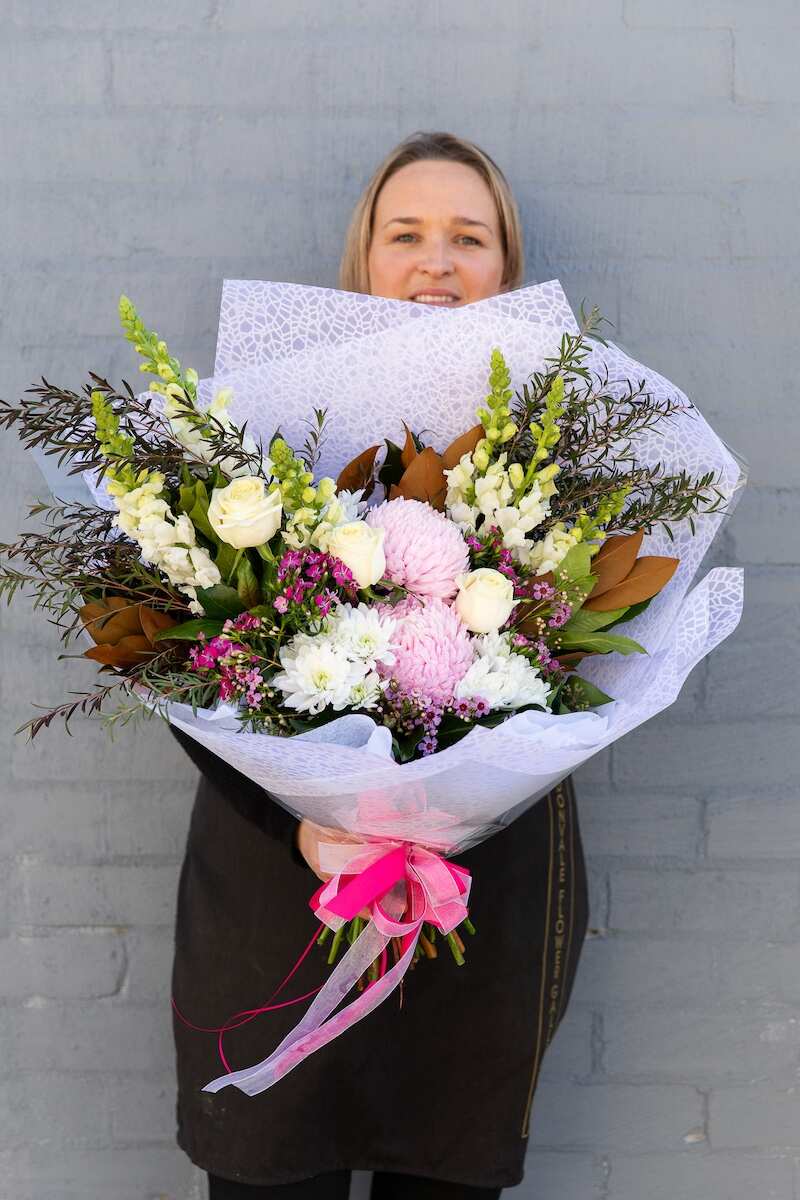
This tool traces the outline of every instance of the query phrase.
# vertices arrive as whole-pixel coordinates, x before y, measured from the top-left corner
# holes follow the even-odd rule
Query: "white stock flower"
[[[349,568],[355,579],[359,588],[366,588],[376,583],[382,578],[386,568],[386,562],[383,546],[385,530],[379,526],[374,528],[361,521],[354,521],[339,526],[333,530],[327,540],[327,553],[338,558]]]
[[[513,653],[492,654],[484,649],[455,687],[455,699],[484,699],[492,709],[515,709],[527,705],[538,705],[546,709],[549,687],[541,677],[537,668],[533,667],[524,656]]]
[[[264,480],[254,475],[236,478],[225,487],[213,489],[208,509],[208,519],[214,532],[226,543],[236,549],[258,546],[269,541],[280,526],[282,517],[281,495],[279,489],[266,493]]]
[[[508,578],[492,568],[480,568],[458,577],[459,590],[455,602],[455,608],[463,624],[472,632],[482,634],[498,630],[508,619],[514,607],[514,586]]]
[[[480,511],[476,506],[471,506],[463,501],[459,501],[450,506],[448,504],[447,513],[449,519],[459,527],[463,532],[475,530]]]
[[[347,604],[340,607],[329,618],[327,624],[328,635],[336,646],[340,648],[351,658],[362,662],[372,670],[378,662],[387,667],[393,665],[395,660],[393,637],[398,622],[390,617],[381,615],[376,608],[371,608],[362,602],[356,607]]]
[[[531,547],[526,535],[538,526],[550,513],[550,503],[543,498],[538,482],[534,482],[529,492],[516,504],[497,509],[493,517],[493,521],[503,533],[503,544],[507,549],[519,551]]]
[[[338,710],[348,706],[354,688],[365,679],[368,673],[364,663],[351,661],[343,650],[332,643],[327,636],[312,637],[300,634],[278,653],[283,671],[273,677],[272,683],[284,692],[284,702],[287,707],[317,715],[329,705]]]

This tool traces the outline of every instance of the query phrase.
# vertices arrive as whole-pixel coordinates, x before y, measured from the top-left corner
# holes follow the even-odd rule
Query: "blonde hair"
[[[395,147],[378,167],[366,186],[354,209],[347,232],[339,272],[339,287],[343,290],[362,293],[370,293],[368,258],[372,236],[375,206],[382,187],[390,177],[405,165],[419,161],[440,160],[457,162],[474,168],[486,183],[492,195],[497,212],[504,257],[503,290],[513,290],[521,286],[524,268],[522,233],[518,208],[505,175],[491,157],[473,143],[446,132],[429,132],[417,131]]]

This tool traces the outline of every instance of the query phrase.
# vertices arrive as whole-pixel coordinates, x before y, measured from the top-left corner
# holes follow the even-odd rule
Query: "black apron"
[[[233,1087],[205,1094],[202,1087],[225,1070],[218,1056],[216,1035],[194,1032],[173,1014],[177,1072],[177,1143],[197,1166],[216,1175],[249,1184],[282,1184],[338,1169],[394,1171],[487,1188],[513,1186],[521,1182],[535,1090],[543,1056],[567,1007],[588,920],[587,878],[573,787],[569,778],[505,829],[454,858],[473,872],[469,914],[478,932],[466,939],[466,964],[460,968],[437,939],[438,959],[420,961],[397,990],[370,1015],[311,1056],[266,1092],[251,1098]],[[264,1004],[319,926],[307,903],[319,882],[292,844],[297,821],[258,787],[184,734],[171,730],[203,772],[194,805],[178,891],[172,985],[174,1002],[194,1025],[219,1027],[240,1011]],[[266,1058],[305,1012],[308,1002],[262,1015],[224,1036],[225,1055],[234,1071]],[[284,993],[287,999],[319,987],[329,972],[323,948],[314,947]]]

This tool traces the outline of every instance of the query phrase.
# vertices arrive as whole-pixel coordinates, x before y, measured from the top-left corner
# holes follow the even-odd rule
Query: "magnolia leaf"
[[[599,631],[594,633],[569,635],[562,631],[560,639],[562,647],[566,650],[584,650],[589,652],[602,654],[616,652],[626,655],[633,653],[647,653],[645,649],[632,639],[620,635]]]
[[[466,454],[471,454],[475,449],[478,443],[484,436],[484,429],[482,424],[478,424],[452,442],[442,454],[442,466],[444,470],[451,470],[459,463],[462,456]]]
[[[224,619],[234,617],[245,611],[246,605],[242,602],[236,589],[224,584],[218,584],[206,589],[197,589],[197,598],[203,609],[206,617]]]
[[[578,610],[563,627],[563,633],[578,634],[593,633],[622,618],[628,610],[624,608],[607,612],[600,612],[588,611],[585,607]]]
[[[563,669],[568,671],[573,669],[585,658],[594,653],[594,651],[584,650],[558,654],[558,662]]]
[[[147,638],[141,634],[123,637],[113,645],[104,644],[95,646],[83,652],[85,657],[108,666],[120,668],[139,664],[154,656],[154,650]]]
[[[624,580],[598,597],[593,594],[585,604],[586,608],[596,611],[609,611],[629,606],[651,598],[661,591],[672,577],[680,562],[677,558],[657,556],[644,556],[637,559],[631,571]]]
[[[406,471],[417,455],[417,450],[414,438],[412,433],[408,426],[403,422],[406,433],[405,443],[401,453],[401,464]]]
[[[402,462],[402,449],[392,441],[385,439],[386,451],[384,462],[378,473],[378,478],[389,493],[392,486],[397,484],[401,478],[404,470]]]
[[[80,609],[79,614],[86,630],[97,644],[117,644],[123,637],[141,634],[142,630],[138,612],[138,605],[120,597],[110,597],[105,601],[91,602]]]
[[[644,533],[640,531],[632,535],[618,535],[608,538],[592,562],[592,571],[597,577],[597,582],[592,593],[593,598],[599,596],[625,579],[632,569],[642,544]]]
[[[142,631],[152,645],[160,633],[166,634],[169,629],[174,627],[177,623],[167,613],[147,607],[142,603],[138,607],[139,618]]]
[[[647,609],[652,600],[652,598],[631,606],[624,610],[624,615],[616,619],[604,627],[608,631],[612,628],[621,623],[631,621]]]
[[[237,592],[246,609],[260,603],[261,595],[258,580],[254,570],[246,554],[245,554],[239,562],[236,573]]]
[[[361,453],[349,462],[340,473],[337,480],[336,486],[339,491],[347,490],[352,492],[369,488],[373,481],[373,470],[376,456],[380,446],[374,445]]]
[[[159,641],[163,639],[176,640],[196,640],[201,632],[208,638],[221,634],[223,622],[219,620],[215,620],[208,618],[196,618],[175,626],[168,630],[162,630],[155,634],[154,641]]]
[[[569,682],[569,687],[573,700],[591,707],[600,706],[613,701],[613,697],[609,696],[594,684],[578,675],[573,675]]]
[[[429,446],[414,458],[402,477],[395,493],[406,499],[414,499],[430,504],[434,509],[443,510],[446,491],[446,483],[442,468],[441,456]]]

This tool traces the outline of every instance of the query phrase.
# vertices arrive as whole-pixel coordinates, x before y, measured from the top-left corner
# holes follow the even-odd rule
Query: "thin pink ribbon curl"
[[[402,979],[409,965],[424,921],[447,934],[466,918],[471,879],[470,871],[413,842],[370,843],[354,853],[347,865],[319,888],[308,902],[319,919],[335,931],[366,907],[372,916],[319,992],[302,1019],[268,1058],[252,1067],[223,1075],[206,1084],[202,1091],[215,1092],[231,1084],[251,1096],[266,1090],[311,1054],[363,1018],[387,998]],[[356,999],[334,1015],[330,1015],[376,957],[385,954],[386,945],[393,936],[401,939],[402,954],[395,966],[370,983]]]

